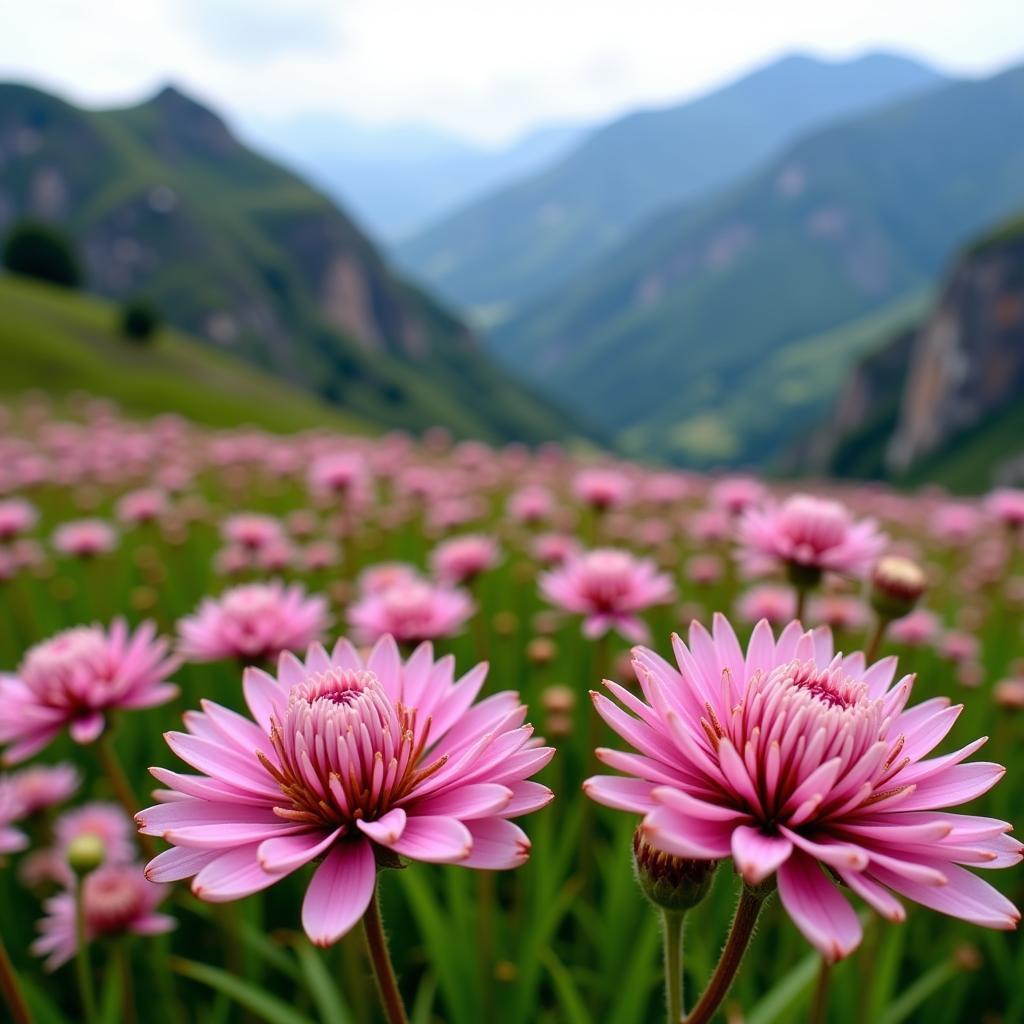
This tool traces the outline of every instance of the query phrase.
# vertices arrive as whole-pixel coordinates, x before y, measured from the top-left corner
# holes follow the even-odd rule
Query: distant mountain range
[[[982,490],[997,482],[1024,484],[1024,215],[1020,215],[966,247],[953,263],[939,296],[916,327],[900,332],[862,358],[851,372],[829,416],[790,452],[789,469],[852,477],[941,482],[957,489]]]
[[[802,55],[787,57],[705,96],[670,107],[633,112],[590,133],[554,165],[454,211],[394,250],[401,266],[454,303],[495,322],[596,264],[656,210],[703,199],[743,178],[811,128],[938,86],[943,80],[940,73],[904,57],[874,54],[844,62],[828,62]]]
[[[678,205],[652,217],[596,265],[536,301],[492,333],[495,350],[580,414],[590,415],[630,453],[654,454],[698,466],[770,461],[817,418],[832,399],[852,359],[917,312],[952,252],[979,231],[1024,206],[1024,67],[981,81],[950,84],[810,132],[742,183],[703,202]]]
[[[376,239],[396,245],[443,214],[489,190],[535,172],[556,160],[586,133],[587,125],[566,123],[539,126],[511,144],[487,148],[418,124],[381,128],[366,125],[332,114],[311,114],[281,120],[249,119],[239,125],[242,136],[301,172],[354,214]]]
[[[171,87],[141,105],[122,110],[85,111],[38,90],[18,85],[0,85],[0,236],[20,217],[55,221],[71,234],[85,260],[89,289],[114,299],[143,293],[155,300],[171,322],[375,424],[415,429],[443,423],[461,436],[534,441],[577,433],[576,424],[495,365],[463,322],[391,271],[372,244],[332,202],[289,171],[255,154],[238,140],[215,113]]]

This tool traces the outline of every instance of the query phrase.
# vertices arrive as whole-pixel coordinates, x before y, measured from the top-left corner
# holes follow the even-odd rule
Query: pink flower
[[[477,534],[471,534],[450,539],[438,545],[431,555],[431,563],[437,577],[444,583],[451,585],[459,585],[470,582],[481,574],[497,565],[500,557],[500,550],[493,538]]]
[[[990,493],[985,500],[985,506],[990,515],[1008,528],[1017,529],[1024,527],[1024,489],[1001,488]]]
[[[608,468],[594,468],[578,471],[572,482],[573,491],[580,500],[598,510],[604,510],[624,504],[630,492],[630,481],[626,475],[616,470]]]
[[[831,961],[849,954],[861,941],[859,918],[828,876],[834,876],[889,920],[903,920],[904,910],[894,892],[943,913],[993,928],[1013,929],[1020,914],[1000,893],[961,866],[1008,867],[1021,860],[1021,845],[1007,835],[1009,823],[945,811],[985,793],[1005,771],[993,763],[961,763],[984,743],[983,739],[937,759],[926,757],[948,733],[962,709],[939,697],[906,710],[914,678],[906,675],[893,685],[897,659],[890,657],[866,667],[863,654],[835,655],[828,628],[806,632],[794,621],[776,639],[766,621],[758,624],[744,652],[726,618],[717,614],[712,635],[697,623],[690,627],[689,646],[673,636],[677,668],[643,647],[634,651],[634,665],[646,703],[613,682],[606,685],[630,714],[602,695],[592,695],[597,711],[639,754],[599,749],[598,758],[629,777],[593,777],[583,787],[597,802],[641,813],[647,842],[668,854],[691,859],[731,858],[747,884],[756,885],[776,874],[781,902],[804,936]]]
[[[423,644],[403,663],[393,637],[381,638],[365,662],[347,640],[340,640],[330,656],[319,645],[311,648],[304,663],[287,653],[280,660],[277,678],[252,667],[243,674],[244,694],[253,720],[206,701],[201,712],[186,716],[187,733],[167,733],[168,746],[201,775],[183,775],[157,768],[152,774],[170,790],[158,793],[165,801],[137,815],[143,833],[162,837],[175,846],[149,862],[147,876],[157,882],[194,876],[193,893],[213,902],[234,900],[265,888],[313,860],[320,861],[308,888],[302,911],[303,926],[311,941],[326,946],[338,940],[361,918],[372,896],[377,865],[399,857],[487,869],[515,868],[526,860],[530,840],[508,819],[542,807],[552,798],[548,788],[527,780],[547,763],[554,751],[535,746],[517,694],[504,691],[474,705],[487,671],[481,664],[454,683],[454,660],[449,656],[435,662],[430,644]]]
[[[167,513],[169,507],[166,492],[155,488],[148,488],[130,492],[122,497],[117,503],[116,510],[118,519],[124,524],[138,524],[152,522],[156,520]]]
[[[771,503],[759,508],[748,508],[739,522],[740,556],[750,569],[764,564],[834,572],[861,578],[868,572],[886,545],[886,537],[878,531],[875,520],[853,521],[847,509],[837,502],[804,494],[795,494],[779,505]]]
[[[71,843],[84,836],[94,836],[103,843],[105,863],[128,863],[134,858],[136,851],[131,819],[118,804],[95,801],[67,811],[59,817],[54,826],[54,836],[56,848],[65,860]]]
[[[540,562],[546,565],[558,565],[578,555],[581,549],[579,542],[569,534],[557,533],[546,533],[537,536],[532,545],[533,555]]]
[[[314,493],[321,496],[342,497],[359,500],[364,497],[369,483],[369,474],[365,458],[357,452],[335,452],[320,456],[311,465],[308,476],[309,489]]]
[[[627,551],[601,547],[570,559],[560,567],[542,575],[540,581],[541,592],[547,601],[565,610],[584,615],[583,634],[592,640],[613,629],[629,639],[639,641],[647,637],[648,629],[637,613],[670,600],[674,593],[673,583],[667,575],[659,572],[654,562],[648,559],[637,559]]]
[[[407,563],[397,562],[377,563],[364,570],[359,576],[358,585],[360,593],[364,595],[380,594],[394,585],[407,583],[421,579],[420,574],[416,567]]]
[[[26,500],[17,497],[0,500],[0,543],[7,542],[31,529],[38,520],[38,513],[35,507]]]
[[[508,502],[508,514],[514,521],[527,524],[535,524],[550,518],[554,511],[555,505],[551,492],[547,488],[537,485],[529,485],[520,489],[511,495]]]
[[[809,601],[807,618],[813,623],[825,625],[834,630],[845,630],[850,631],[865,628],[870,618],[867,606],[857,597],[846,594],[824,594]]]
[[[221,534],[228,544],[256,553],[271,545],[287,541],[282,523],[275,517],[249,512],[231,515],[221,526]]]
[[[110,524],[98,519],[84,519],[63,523],[53,534],[53,545],[59,553],[81,558],[89,558],[112,551],[116,546],[118,538],[117,532]]]
[[[761,502],[765,495],[765,486],[755,478],[738,476],[722,478],[711,487],[710,498],[713,505],[733,516],[738,515]]]
[[[177,926],[173,917],[155,912],[156,908],[166,895],[166,887],[153,884],[146,879],[140,865],[105,864],[89,874],[82,881],[86,940],[90,942],[103,938],[131,933],[146,936],[164,933]],[[34,954],[47,957],[44,967],[52,972],[72,958],[78,948],[76,926],[76,902],[72,892],[63,892],[45,901],[46,916],[39,922],[40,935],[31,946]]]
[[[276,658],[282,651],[303,649],[323,636],[330,622],[326,600],[320,596],[308,596],[300,584],[287,586],[278,580],[265,583],[246,584],[230,588],[218,597],[204,599],[196,612],[178,622],[179,650],[183,657],[196,663],[232,658],[254,661]]]
[[[771,625],[780,625],[794,618],[796,607],[795,594],[790,586],[767,583],[752,587],[739,596],[736,605],[736,610],[739,617],[749,623],[755,623],[763,618],[768,620]]]
[[[12,788],[17,799],[24,807],[26,815],[31,815],[48,808],[65,802],[72,797],[79,787],[81,779],[77,769],[71,764],[63,763],[56,765],[33,765],[12,774],[0,783],[8,785]]]
[[[924,609],[918,609],[895,621],[890,626],[888,632],[889,638],[895,642],[914,647],[922,646],[934,640],[938,635],[941,627],[937,616],[931,611]]]
[[[400,642],[411,643],[451,636],[459,631],[474,612],[474,606],[470,596],[463,591],[433,584],[423,579],[412,579],[395,583],[377,592],[365,594],[348,609],[349,621],[359,642],[371,643],[388,633]]]
[[[165,681],[178,665],[177,659],[168,656],[168,640],[157,637],[154,624],[147,621],[132,633],[124,619],[116,619],[106,631],[99,625],[70,628],[28,650],[15,676],[0,676],[0,703],[5,713],[0,719],[0,745],[10,744],[4,756],[8,764],[24,760],[44,747],[66,727],[77,743],[90,743],[97,739],[106,725],[106,714],[117,709],[140,709],[156,706],[172,699],[179,690]]]
[[[28,838],[18,829],[13,824],[25,816],[25,809],[18,796],[14,787],[4,781],[0,781],[0,855],[17,852],[25,848],[28,844]]]

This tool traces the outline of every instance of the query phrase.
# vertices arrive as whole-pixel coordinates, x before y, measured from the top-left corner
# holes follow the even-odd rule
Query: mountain
[[[817,442],[801,452],[802,468],[846,476],[939,481],[963,489],[982,489],[1001,479],[1024,481],[1024,216],[1011,220],[966,248],[955,262],[936,301],[916,329],[898,334],[856,366],[829,416],[816,433]]]
[[[505,146],[486,147],[416,124],[380,127],[367,126],[333,114],[309,114],[276,121],[251,119],[240,126],[243,136],[295,168],[354,213],[376,239],[396,244],[454,208],[501,184],[538,171],[562,155],[586,133],[585,125],[572,123],[544,125]]]
[[[809,134],[741,185],[700,204],[679,207],[652,218],[600,264],[536,303],[493,333],[494,350],[579,411],[586,412],[633,453],[648,452],[697,466],[770,460],[807,424],[808,403],[828,404],[848,362],[879,336],[875,330],[857,331],[860,342],[844,346],[843,359],[832,360],[830,390],[784,379],[766,387],[765,368],[793,349],[831,351],[830,333],[914,299],[936,281],[950,253],[985,226],[1024,205],[1024,66],[983,81],[954,84]],[[741,394],[749,409],[734,410]]]
[[[166,329],[145,346],[124,339],[118,331],[118,309],[106,300],[8,275],[0,277],[0,360],[5,370],[0,376],[0,397],[6,401],[27,390],[44,390],[56,399],[81,393],[113,399],[125,413],[144,417],[173,412],[205,425],[225,427],[247,424],[282,432],[329,426],[347,432],[368,433],[371,427],[299,389],[181,332]]]
[[[574,433],[573,423],[494,364],[465,325],[423,293],[394,275],[368,240],[338,208],[296,176],[244,147],[215,113],[171,87],[135,108],[94,112],[82,110],[25,85],[0,85],[0,235],[18,218],[31,216],[57,222],[73,236],[86,263],[90,289],[114,299],[143,293],[154,299],[174,325],[223,347],[373,423],[412,429],[443,423],[462,436],[535,441]]]
[[[396,249],[399,265],[459,306],[479,308],[495,319],[565,281],[606,254],[651,213],[669,205],[696,200],[739,180],[811,127],[932,87],[944,81],[936,71],[901,57],[873,53],[852,61],[832,63],[805,56],[790,56],[696,100],[669,107],[635,112],[594,131],[550,169],[490,194],[439,221]]]

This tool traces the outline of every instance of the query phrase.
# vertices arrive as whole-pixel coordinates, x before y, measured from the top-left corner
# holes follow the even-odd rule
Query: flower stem
[[[865,661],[867,665],[871,665],[875,660],[882,643],[887,628],[891,620],[883,616],[879,615],[866,647],[865,656]]]
[[[33,1019],[26,1002],[13,964],[10,959],[5,946],[0,935],[0,990],[10,1010],[14,1024],[32,1024]]]
[[[76,975],[85,1024],[93,1024],[96,1020],[96,1006],[89,952],[89,945],[87,933],[84,896],[84,880],[79,877],[75,890],[76,963]]]
[[[824,1024],[826,1017],[828,998],[828,991],[831,978],[831,971],[832,965],[826,960],[822,958],[817,978],[809,1016],[809,1024]]]
[[[375,885],[373,896],[362,920],[367,943],[382,1004],[388,1024],[408,1024],[407,1018],[389,953],[378,901],[378,890]]]
[[[109,730],[105,730],[96,743],[103,769],[118,801],[132,820],[141,809],[141,806],[126,775],[120,760],[113,745]],[[156,856],[157,850],[152,837],[139,834],[138,839],[146,856],[151,859]]]
[[[693,1010],[683,1020],[683,1024],[708,1024],[727,994],[736,975],[753,934],[756,923],[766,898],[766,893],[755,891],[744,885],[726,943],[714,972],[707,986]]]
[[[663,909],[663,930],[665,983],[668,1024],[678,1024],[682,1016],[683,1008],[682,939],[685,912]]]

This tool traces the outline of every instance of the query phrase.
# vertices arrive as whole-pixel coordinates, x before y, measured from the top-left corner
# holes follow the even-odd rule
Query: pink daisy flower
[[[124,619],[116,619],[106,631],[99,625],[70,628],[28,650],[15,676],[0,676],[0,702],[5,712],[0,721],[0,745],[9,745],[4,756],[8,764],[24,760],[44,747],[66,727],[76,743],[93,743],[105,729],[107,713],[117,709],[143,709],[165,703],[177,695],[177,687],[165,681],[180,663],[168,655],[169,641],[156,635],[156,625],[147,621],[132,633]]]
[[[8,782],[0,781],[0,856],[20,851],[28,845],[28,837],[13,825],[25,816],[25,808],[20,801],[14,788]]]
[[[81,782],[81,778],[77,769],[71,764],[63,763],[55,765],[33,765],[12,774],[0,783],[8,785],[12,788],[18,801],[23,805],[26,815],[32,815],[53,806],[66,802],[75,794]]]
[[[388,562],[375,564],[362,571],[358,579],[358,587],[361,594],[365,595],[380,594],[394,585],[403,584],[421,579],[420,573],[414,565],[401,562]]]
[[[348,617],[355,636],[361,643],[372,643],[388,633],[402,643],[413,643],[455,635],[465,624],[475,610],[472,598],[464,591],[434,584],[422,579],[414,579],[395,583],[377,592],[364,595],[348,609]]]
[[[991,516],[1008,528],[1013,529],[1019,529],[1024,528],[1024,489],[1002,488],[990,493],[985,500],[985,507]]]
[[[154,487],[130,492],[117,501],[116,511],[117,517],[122,523],[133,525],[152,522],[167,514],[169,507],[169,503],[165,492]]]
[[[624,504],[630,493],[630,479],[623,473],[610,468],[592,468],[579,471],[573,479],[572,484],[573,491],[580,500],[598,510],[604,510]]]
[[[178,623],[179,653],[191,662],[207,662],[230,658],[252,661],[276,658],[284,650],[301,650],[323,637],[330,621],[326,599],[320,596],[309,596],[300,584],[285,585],[278,580],[265,583],[244,584],[229,589],[216,598],[205,598],[193,615],[184,618]]]
[[[894,642],[913,647],[921,647],[935,640],[939,635],[941,628],[940,621],[934,612],[926,609],[916,609],[909,614],[891,623],[888,630],[888,636]]]
[[[153,884],[146,879],[140,865],[105,864],[86,876],[81,883],[85,922],[85,935],[87,942],[129,933],[146,936],[164,933],[176,927],[175,918],[156,912],[156,908],[166,895],[166,887]],[[40,936],[32,944],[33,954],[46,957],[45,968],[54,971],[74,956],[78,947],[76,927],[76,901],[72,892],[61,892],[44,903],[46,914],[39,923]]]
[[[1015,928],[1020,913],[1003,895],[962,866],[1005,868],[1021,860],[1021,845],[1007,835],[1009,823],[946,811],[989,790],[1005,770],[991,763],[964,763],[984,739],[942,757],[927,757],[948,733],[962,709],[940,698],[906,709],[914,679],[907,675],[893,684],[897,659],[889,657],[867,667],[862,653],[835,654],[828,628],[806,632],[794,621],[776,639],[766,621],[757,625],[745,652],[725,617],[717,615],[712,635],[697,623],[691,626],[688,646],[673,636],[676,667],[643,647],[634,651],[634,666],[646,703],[613,681],[605,684],[627,711],[598,693],[592,696],[600,716],[640,753],[598,750],[599,760],[629,777],[592,777],[583,786],[596,802],[641,813],[647,842],[668,854],[691,859],[731,858],[747,884],[756,885],[776,874],[781,902],[804,936],[831,961],[849,954],[862,939],[858,917],[831,877],[890,920],[903,920],[905,910],[894,894],[973,923],[1000,929]]]
[[[888,541],[871,518],[854,522],[848,510],[841,503],[805,494],[795,494],[780,504],[771,503],[746,509],[739,522],[740,558],[749,570],[755,571],[780,565],[790,569],[818,572],[829,571],[861,578],[870,570]]]
[[[26,532],[34,526],[38,519],[38,513],[35,507],[25,499],[16,497],[0,500],[0,543],[5,543]]]
[[[55,549],[62,554],[80,558],[91,558],[111,551],[117,546],[118,534],[112,525],[100,519],[84,519],[63,523],[54,533],[52,542]]]
[[[584,615],[583,632],[590,640],[602,636],[610,630],[615,630],[630,640],[639,641],[647,638],[649,629],[637,613],[672,599],[675,586],[666,574],[660,573],[652,559],[638,559],[627,551],[610,548],[599,548],[571,558],[560,567],[543,574],[540,579],[541,592],[548,602],[567,611]]]
[[[438,545],[431,555],[431,563],[437,577],[444,583],[451,585],[459,585],[470,582],[480,575],[498,564],[500,557],[500,550],[494,538],[478,534],[471,534],[450,539]]]
[[[120,805],[101,801],[95,801],[67,811],[58,818],[54,826],[54,837],[56,848],[65,859],[71,843],[84,836],[92,836],[101,840],[104,850],[105,863],[127,863],[136,856],[135,841],[131,820]]]
[[[778,584],[766,583],[749,588],[740,595],[736,603],[736,612],[741,620],[753,624],[765,618],[771,625],[778,626],[794,619],[796,607],[795,595],[791,587]]]
[[[221,524],[221,535],[229,545],[238,547],[254,553],[262,550],[270,545],[287,541],[283,525],[279,519],[266,515],[246,512],[232,515]]]
[[[403,663],[393,637],[384,637],[364,661],[348,641],[340,639],[331,655],[314,645],[303,662],[286,653],[280,660],[277,678],[252,667],[244,673],[243,685],[252,720],[206,701],[202,713],[186,714],[187,733],[167,733],[169,747],[201,774],[185,776],[159,768],[151,771],[170,790],[157,793],[165,801],[136,816],[143,832],[174,844],[147,865],[147,877],[160,882],[195,876],[191,889],[201,898],[216,902],[233,900],[266,888],[309,862],[320,861],[305,895],[302,923],[311,941],[329,946],[360,920],[373,895],[377,866],[401,858],[487,869],[515,868],[525,861],[530,847],[526,835],[508,819],[542,807],[552,798],[548,788],[527,780],[547,763],[554,751],[535,745],[516,693],[499,693],[473,705],[488,671],[482,663],[455,682],[451,656],[435,661],[430,644],[423,644]]]

